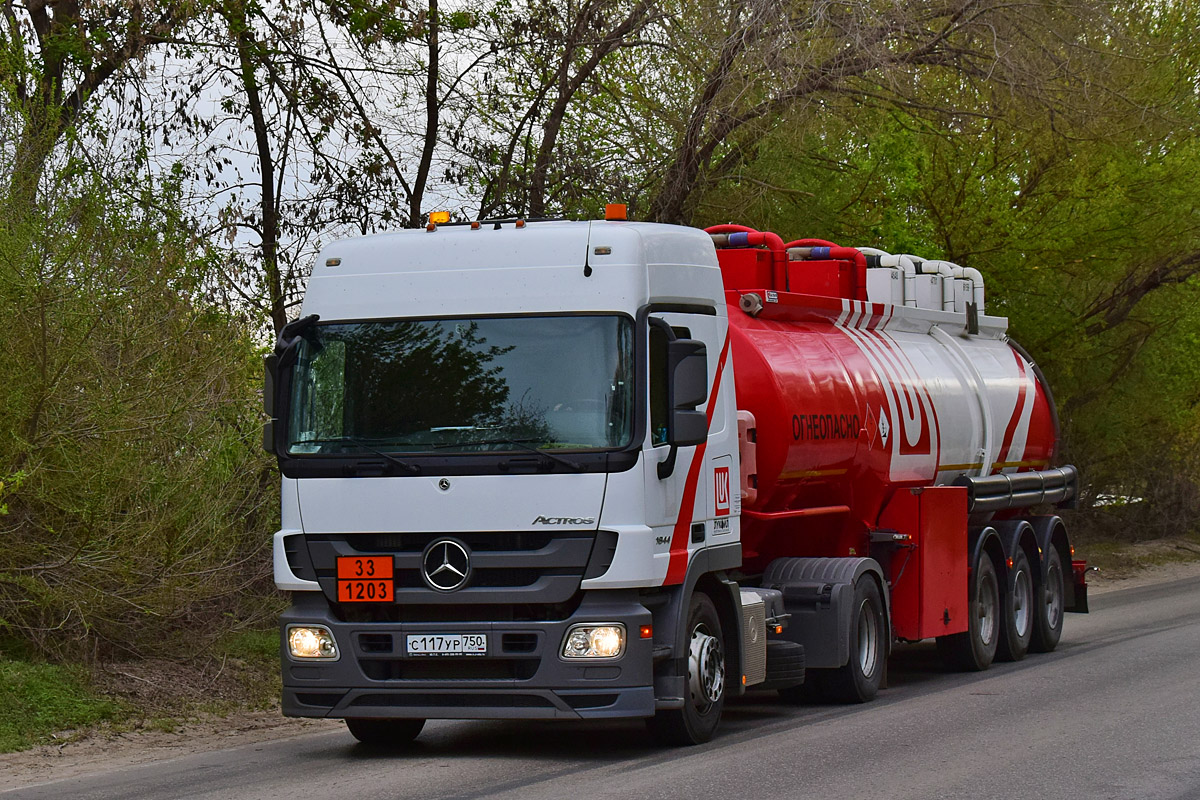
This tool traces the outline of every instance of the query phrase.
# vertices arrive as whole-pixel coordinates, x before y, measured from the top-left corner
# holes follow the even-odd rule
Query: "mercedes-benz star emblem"
[[[455,591],[466,585],[471,573],[470,554],[465,544],[451,538],[442,538],[434,541],[424,550],[421,573],[427,585],[434,590],[445,592]]]

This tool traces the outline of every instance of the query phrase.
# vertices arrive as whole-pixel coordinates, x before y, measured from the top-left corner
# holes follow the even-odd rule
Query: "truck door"
[[[694,552],[706,546],[712,536],[714,469],[713,452],[700,457],[705,461],[693,470],[693,462],[701,448],[695,445],[678,447],[673,470],[666,477],[660,477],[659,464],[668,461],[671,449],[666,436],[666,422],[669,411],[667,397],[667,343],[670,337],[663,325],[651,323],[649,331],[649,427],[644,445],[646,523],[652,528],[655,539],[655,559],[667,583],[679,583]],[[713,315],[673,313],[652,313],[651,318],[667,323],[675,337],[700,340],[706,344],[710,388],[717,371],[722,349],[725,321]],[[714,410],[709,430],[710,439],[724,428],[724,415]],[[714,399],[711,395],[697,408],[705,412]],[[730,466],[728,461],[720,461],[715,466]],[[721,404],[729,400],[718,396],[716,403]]]

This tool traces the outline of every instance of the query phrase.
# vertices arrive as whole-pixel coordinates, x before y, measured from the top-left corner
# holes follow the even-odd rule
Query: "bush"
[[[200,291],[213,262],[177,212],[177,187],[153,186],[153,195],[128,200],[116,197],[100,179],[81,179],[78,173],[60,180],[45,194],[44,208],[23,214],[0,233],[0,317],[3,321],[0,393],[0,635],[25,642],[42,656],[69,659],[193,652],[210,639],[269,611],[259,599],[270,591],[269,544],[275,506],[275,480],[259,447],[260,355],[246,324],[206,304]]]

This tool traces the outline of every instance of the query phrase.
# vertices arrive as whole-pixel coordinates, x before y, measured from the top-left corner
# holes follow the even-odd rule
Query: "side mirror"
[[[668,371],[670,376],[669,395],[668,441],[675,446],[686,446],[699,444],[706,439],[708,426],[706,413],[695,409],[708,397],[707,346],[699,340],[677,339],[668,343]]]
[[[263,447],[269,453],[281,458],[287,449],[283,439],[285,426],[279,418],[281,413],[286,416],[286,402],[280,402],[279,393],[283,394],[285,399],[290,390],[290,367],[294,365],[298,357],[301,332],[319,320],[319,315],[312,314],[287,324],[279,333],[273,353],[266,356],[264,362],[263,407],[269,420],[265,423],[263,433]]]
[[[264,375],[263,398],[264,410],[267,416],[272,418],[276,416],[275,411],[276,401],[275,388],[278,360],[278,355],[271,353],[264,357]]]
[[[264,424],[263,436],[263,444],[264,450],[273,455],[279,455],[276,440],[277,421],[275,412],[277,404],[276,399],[276,379],[278,368],[279,356],[272,352],[264,358],[263,408],[269,420]]]

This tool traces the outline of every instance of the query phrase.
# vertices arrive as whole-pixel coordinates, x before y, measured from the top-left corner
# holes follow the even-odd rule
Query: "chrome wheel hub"
[[[709,634],[704,625],[697,625],[692,634],[689,650],[689,687],[693,704],[701,711],[705,711],[721,699],[724,690],[725,672],[723,649],[719,639]]]

